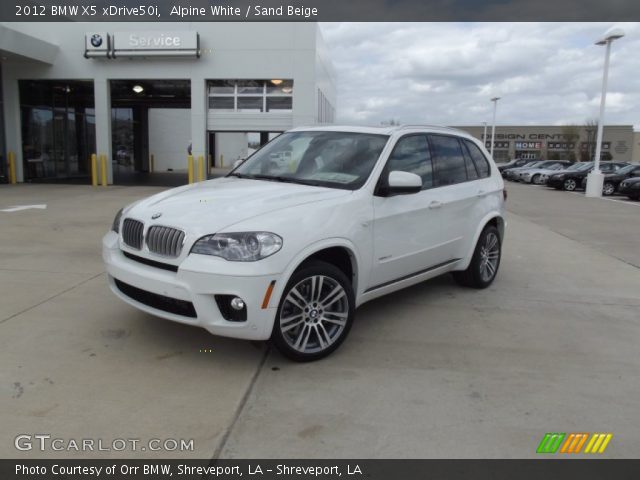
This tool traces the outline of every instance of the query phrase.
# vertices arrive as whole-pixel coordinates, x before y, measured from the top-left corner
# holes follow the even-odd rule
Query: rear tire
[[[501,241],[498,229],[492,225],[487,225],[480,235],[471,261],[467,269],[463,271],[453,272],[452,274],[456,282],[463,286],[481,289],[487,288],[494,280],[497,274],[501,258]]]
[[[337,349],[346,338],[351,328],[355,312],[355,299],[350,281],[342,271],[333,265],[322,261],[311,261],[302,265],[290,278],[283,292],[277,312],[271,338],[272,342],[283,355],[296,362],[307,362],[317,360],[327,356]]]
[[[571,178],[568,178],[570,179],[566,179],[563,183],[563,186],[564,190],[569,191],[575,191],[577,187],[577,184],[575,180]]]
[[[608,196],[612,196],[615,192],[615,186],[613,183],[609,182],[605,182],[603,186],[603,195]]]

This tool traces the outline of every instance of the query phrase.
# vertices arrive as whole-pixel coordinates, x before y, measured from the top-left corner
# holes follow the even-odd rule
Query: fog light
[[[231,307],[235,310],[242,310],[245,308],[245,304],[243,300],[242,299],[238,297],[234,297],[231,301],[230,303]]]

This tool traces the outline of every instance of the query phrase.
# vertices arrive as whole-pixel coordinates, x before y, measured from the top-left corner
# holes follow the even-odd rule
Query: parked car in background
[[[515,180],[526,183],[541,184],[542,175],[545,173],[557,171],[564,169],[570,166],[573,162],[567,161],[545,161],[535,167],[522,170],[519,171]]]
[[[103,237],[103,254],[109,285],[116,296],[136,308],[159,317],[203,328],[214,334],[250,340],[270,340],[285,355],[297,361],[312,361],[332,353],[348,335],[357,307],[370,300],[448,272],[463,286],[486,288],[494,281],[500,264],[504,229],[504,183],[493,161],[479,141],[463,131],[447,128],[406,126],[389,128],[331,126],[293,129],[273,139],[226,176],[169,190],[126,206],[117,213],[109,232]],[[291,168],[283,173],[274,158],[291,158]]]
[[[593,170],[594,162],[585,162],[575,169],[562,171],[549,176],[546,185],[557,189],[562,189],[568,191],[574,191],[582,186],[582,180]],[[625,162],[608,162],[600,162],[600,169],[604,174],[612,173],[629,164]]]
[[[622,181],[618,187],[618,191],[621,195],[625,195],[629,198],[635,200],[640,200],[640,177],[633,177]]]
[[[513,181],[518,172],[521,170],[529,168],[533,168],[542,162],[538,160],[539,161],[530,161],[524,165],[520,167],[512,168],[507,169],[502,172],[502,176],[507,180]]]
[[[627,165],[612,173],[605,175],[603,185],[603,195],[608,196],[613,195],[618,189],[621,182],[628,178],[640,177],[640,165],[636,164],[630,164],[632,165]],[[587,178],[585,177],[582,181],[582,189],[586,188],[586,184]]]
[[[519,159],[514,159],[506,163],[498,164],[497,165],[498,169],[501,174],[506,170],[512,168],[518,168],[523,166],[532,161],[530,160],[517,158]]]
[[[558,170],[545,172],[541,174],[540,181],[542,185],[546,185],[550,176],[559,173],[569,172],[583,168],[586,163],[576,162],[567,167],[568,168]]]

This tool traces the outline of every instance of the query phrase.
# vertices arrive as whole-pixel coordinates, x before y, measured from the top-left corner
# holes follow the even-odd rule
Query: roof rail
[[[416,124],[404,124],[397,127],[398,130],[414,128],[422,128],[439,129],[453,131],[457,132],[468,133],[457,128],[445,126],[436,125]]]

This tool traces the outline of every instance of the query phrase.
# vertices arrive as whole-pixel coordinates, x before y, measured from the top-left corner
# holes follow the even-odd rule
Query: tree
[[[563,143],[567,145],[563,150],[563,157],[568,160],[575,161],[577,157],[576,154],[576,148],[579,149],[580,145],[579,141],[580,139],[580,128],[575,125],[567,125],[562,128],[562,134],[564,139]],[[574,148],[569,147],[573,142]]]
[[[597,136],[598,123],[598,119],[587,119],[585,122],[584,128],[586,132],[586,148],[581,150],[581,161],[590,161],[594,160],[595,149]]]

